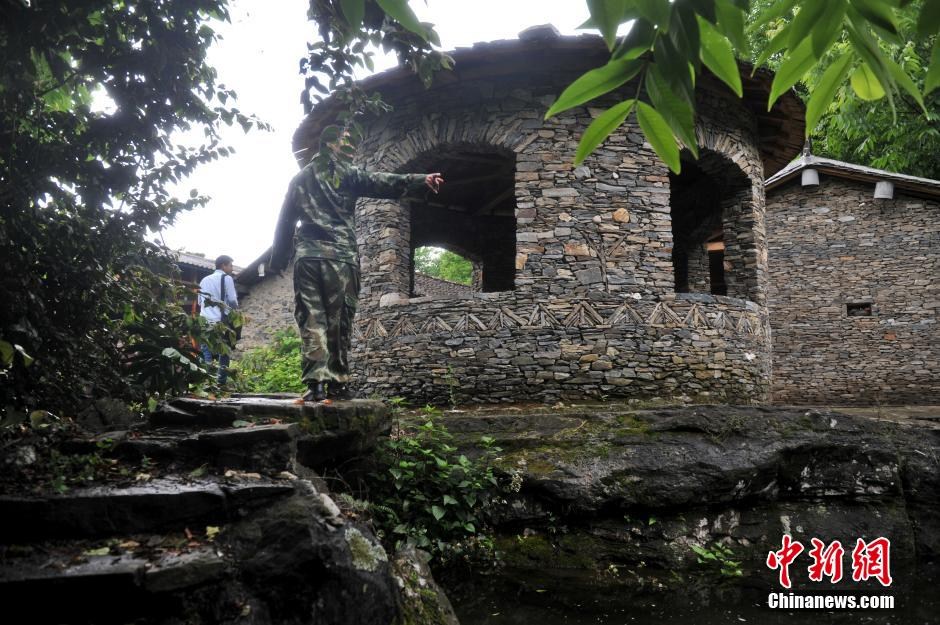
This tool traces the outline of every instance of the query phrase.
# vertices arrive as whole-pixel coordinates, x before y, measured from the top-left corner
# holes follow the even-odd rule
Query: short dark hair
[[[232,263],[233,261],[232,257],[226,255],[222,255],[217,257],[215,261],[215,265],[216,269],[220,269],[224,265]]]

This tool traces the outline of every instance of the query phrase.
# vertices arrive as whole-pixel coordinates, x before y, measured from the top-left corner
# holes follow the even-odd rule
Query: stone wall
[[[682,397],[740,402],[767,397],[769,373],[768,320],[754,303],[702,294],[679,294],[656,299],[628,299],[598,294],[582,298],[517,298],[511,293],[476,293],[461,299],[424,297],[396,302],[367,317],[360,315],[354,328],[354,363],[360,386],[370,392],[444,402],[454,397],[460,401],[493,402],[516,400],[545,401],[611,396],[650,397]]]
[[[873,200],[873,184],[820,175],[819,187],[801,187],[798,178],[770,192],[768,208],[771,325],[773,329],[773,400],[788,403],[940,403],[940,332],[936,323],[940,302],[940,203],[897,194],[893,200]],[[848,306],[855,305],[865,313],[870,303],[870,316],[849,316]]]
[[[243,327],[241,339],[238,344],[238,349],[242,351],[262,346],[269,343],[278,331],[297,328],[293,316],[294,297],[292,279],[293,269],[292,265],[280,274],[269,274],[249,287],[249,292],[240,299],[241,310],[246,316],[246,322]]]
[[[633,119],[620,128],[577,169],[572,164],[581,133],[615,96],[593,108],[577,108],[545,122],[544,111],[579,72],[546,62],[545,68],[506,77],[456,71],[444,88],[393,94],[394,112],[367,126],[361,166],[377,171],[411,171],[415,164],[433,162],[435,154],[512,152],[515,156],[515,289],[473,294],[462,299],[410,298],[411,209],[401,201],[361,200],[357,210],[363,284],[352,357],[362,391],[407,396],[420,401],[446,399],[453,388],[461,399],[497,401],[615,395],[634,397],[701,395],[744,401],[766,398],[770,346],[765,308],[766,256],[764,229],[763,169],[757,147],[755,118],[739,101],[712,84],[702,89],[697,130],[700,145],[749,183],[746,193],[727,197],[725,232],[728,262],[740,269],[740,279],[729,287],[730,298],[675,293],[668,170],[645,141]],[[626,85],[624,93],[634,93],[637,85]]]

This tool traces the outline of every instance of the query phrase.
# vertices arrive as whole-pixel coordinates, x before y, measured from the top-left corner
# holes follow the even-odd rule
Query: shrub
[[[235,365],[239,378],[240,391],[272,393],[277,392],[304,392],[305,386],[301,380],[301,357],[300,353],[301,339],[291,329],[277,332],[270,345],[247,351]]]
[[[480,549],[491,550],[492,546],[487,533],[487,514],[498,499],[500,484],[494,473],[493,460],[499,451],[491,437],[482,437],[478,446],[479,456],[471,459],[452,445],[452,436],[439,420],[440,412],[429,406],[424,409],[422,423],[409,429],[398,425],[390,438],[382,441],[376,452],[376,471],[370,476],[368,497],[378,535],[395,548],[411,545],[424,549],[445,561],[457,555],[470,556],[469,552]]]

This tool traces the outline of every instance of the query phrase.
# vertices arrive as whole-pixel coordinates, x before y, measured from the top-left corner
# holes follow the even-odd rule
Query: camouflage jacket
[[[334,186],[331,176],[321,176],[312,163],[304,167],[290,182],[277,224],[270,262],[272,270],[279,270],[287,266],[292,250],[297,258],[312,258],[329,259],[358,264],[358,254],[355,227],[355,204],[358,197],[385,198],[396,199],[423,188],[426,174],[371,173],[354,167],[349,167],[338,171],[338,185]],[[289,245],[293,234],[293,246]],[[295,227],[299,219],[300,225]]]

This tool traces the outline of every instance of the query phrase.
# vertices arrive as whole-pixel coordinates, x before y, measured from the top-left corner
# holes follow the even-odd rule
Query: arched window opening
[[[410,200],[411,221],[412,295],[422,295],[417,277],[423,263],[430,259],[452,265],[451,269],[465,277],[469,266],[470,278],[468,289],[474,292],[512,291],[515,285],[516,228],[515,207],[515,157],[512,152],[491,146],[459,145],[445,146],[424,154],[407,166],[407,170],[441,172],[445,181],[439,194],[428,192],[422,197]]]
[[[456,252],[435,246],[423,246],[413,250],[413,273],[411,294],[415,297],[457,295],[479,291],[482,281],[482,263],[463,256]]]
[[[749,213],[750,181],[734,163],[719,154],[705,150],[697,161],[684,151],[681,175],[670,174],[671,195],[670,200],[673,240],[672,255],[676,292],[705,293],[747,298],[748,273],[755,270],[744,262],[745,252],[737,233],[751,224],[744,216]]]

